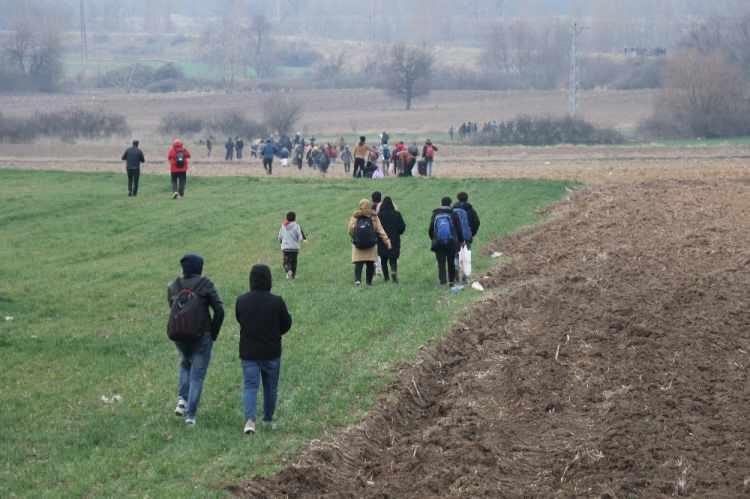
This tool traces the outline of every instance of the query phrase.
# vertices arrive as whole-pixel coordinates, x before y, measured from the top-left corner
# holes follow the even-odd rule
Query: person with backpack
[[[391,159],[391,152],[390,148],[387,144],[383,145],[382,152],[382,169],[385,176],[389,176],[389,167]]]
[[[239,137],[236,137],[235,141],[235,145],[236,155],[237,160],[243,160],[244,140]]]
[[[257,397],[261,383],[263,387],[263,423],[273,429],[273,418],[276,407],[281,366],[282,338],[292,327],[292,318],[283,299],[271,293],[272,285],[272,276],[270,268],[266,265],[254,265],[249,273],[250,291],[237,298],[235,309],[235,315],[240,328],[239,354],[241,361],[244,385],[243,392],[243,401],[245,421],[244,434],[252,434],[256,433]]]
[[[294,162],[297,166],[298,170],[302,170],[304,159],[304,151],[305,147],[301,142],[295,146],[294,155]]]
[[[139,147],[139,140],[134,140],[131,147],[124,152],[121,159],[126,162],[126,169],[128,180],[128,196],[131,197],[137,196],[138,190],[141,164],[146,162],[143,152]]]
[[[341,159],[344,164],[345,173],[349,173],[351,169],[351,165],[353,157],[348,145],[344,145],[341,154]]]
[[[297,269],[298,256],[302,241],[306,241],[306,237],[302,229],[296,222],[296,213],[290,210],[287,214],[278,235],[278,239],[281,244],[283,259],[283,267],[288,279],[296,279]]]
[[[318,158],[317,167],[323,176],[326,176],[328,169],[330,165],[331,161],[330,157],[325,148],[319,151]]]
[[[268,175],[272,175],[273,158],[276,153],[276,148],[272,142],[270,138],[265,141],[266,142],[262,149],[261,153],[263,160],[263,165],[265,170]]]
[[[214,343],[217,339],[224,319],[224,310],[222,301],[213,283],[208,277],[202,276],[204,260],[199,254],[185,254],[180,261],[183,275],[168,285],[167,296],[170,312],[167,330],[169,338],[174,341],[181,358],[179,371],[178,398],[175,414],[184,418],[187,425],[195,425],[197,412]],[[209,308],[213,311],[213,317],[209,312]]]
[[[362,199],[357,210],[351,216],[348,226],[348,232],[352,240],[352,262],[355,267],[355,286],[360,288],[362,280],[362,270],[366,266],[366,285],[371,287],[375,271],[375,263],[378,258],[378,239],[382,241],[386,248],[391,249],[391,243],[379,220],[378,216],[373,209],[370,200]]]
[[[390,249],[382,241],[378,241],[378,254],[380,258],[381,270],[385,281],[389,281],[392,277],[393,284],[398,284],[398,260],[400,256],[401,238],[406,229],[406,225],[401,214],[396,208],[391,198],[387,196],[383,200],[379,205],[377,211],[379,219],[383,228],[391,243]]]
[[[225,144],[226,153],[225,156],[225,161],[231,161],[235,158],[234,157],[235,144],[232,138],[230,136]]]
[[[455,261],[458,249],[463,242],[460,230],[460,221],[451,208],[451,197],[444,197],[441,201],[441,206],[433,211],[428,233],[432,242],[431,249],[435,253],[438,267],[439,283],[443,285],[449,284],[452,290],[456,281],[456,270]]]
[[[289,151],[286,147],[282,147],[279,153],[281,167],[288,167]]]
[[[468,201],[469,198],[467,192],[459,192],[457,196],[457,201],[453,207],[453,211],[457,215],[461,225],[461,231],[463,244],[459,251],[463,258],[459,258],[459,262],[464,262],[460,267],[463,283],[466,284],[471,274],[471,245],[478,232],[480,225],[480,220],[478,214],[472,205]]]
[[[425,162],[426,166],[426,174],[428,177],[432,176],[432,170],[435,154],[439,149],[432,143],[431,139],[427,139],[423,147],[422,152],[422,157]]]
[[[173,199],[183,198],[185,192],[189,160],[191,156],[189,151],[185,148],[181,141],[177,138],[174,142],[168,153],[168,160],[170,164],[171,184],[172,182]]]

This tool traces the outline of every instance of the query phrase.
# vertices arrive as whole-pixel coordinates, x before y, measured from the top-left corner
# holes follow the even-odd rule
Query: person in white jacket
[[[298,256],[302,241],[306,241],[306,237],[300,226],[296,222],[296,212],[290,211],[286,216],[278,235],[278,239],[281,244],[281,248],[283,255],[283,267],[287,275],[287,279],[296,279],[297,270]]]

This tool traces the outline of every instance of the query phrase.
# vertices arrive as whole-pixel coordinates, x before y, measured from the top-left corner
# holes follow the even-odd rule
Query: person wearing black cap
[[[145,162],[145,158],[141,149],[139,149],[139,140],[134,140],[131,147],[124,152],[121,159],[126,162],[126,168],[128,179],[128,197],[137,196],[138,190],[140,171],[141,164]]]
[[[224,318],[224,310],[222,301],[214,285],[210,279],[202,275],[204,261],[202,257],[196,254],[186,254],[180,261],[183,275],[168,285],[167,296],[170,309],[180,293],[187,289],[196,294],[206,308],[205,321],[200,326],[204,332],[200,338],[193,342],[174,342],[181,357],[179,373],[178,398],[175,414],[185,417],[185,423],[189,425],[195,425],[197,411],[200,401],[204,381],[210,361],[213,344],[218,337]],[[208,312],[209,308],[214,312],[212,318]]]
[[[279,377],[281,364],[282,338],[291,328],[292,318],[283,299],[271,293],[272,279],[270,268],[266,265],[254,265],[250,273],[250,291],[237,299],[235,308],[236,318],[240,326],[239,356],[241,360],[244,381],[243,400],[245,419],[244,434],[254,434],[256,430],[257,397],[260,385],[263,384],[263,422],[272,427],[277,398]]]

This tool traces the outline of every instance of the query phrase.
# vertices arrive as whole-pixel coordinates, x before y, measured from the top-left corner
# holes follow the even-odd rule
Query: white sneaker
[[[174,192],[172,196],[173,199],[177,199],[179,197],[179,193],[175,192]]]
[[[184,416],[186,409],[187,403],[188,402],[181,398],[179,398],[175,410],[175,414],[178,416]]]
[[[289,270],[286,275],[287,279],[291,280],[293,275],[291,270]]]
[[[254,434],[256,431],[256,427],[255,422],[249,419],[248,419],[244,427],[244,433],[247,434]]]
[[[185,419],[185,424],[189,426],[195,426],[196,422],[196,421],[195,417],[189,417]]]

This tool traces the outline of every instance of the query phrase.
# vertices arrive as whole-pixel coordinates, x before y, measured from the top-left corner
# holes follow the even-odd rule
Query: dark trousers
[[[272,169],[273,159],[271,158],[264,158],[263,161],[263,165],[268,175],[272,174]]]
[[[186,172],[180,172],[176,173],[171,173],[172,191],[179,193],[180,197],[184,195],[186,184]]]
[[[229,149],[228,148],[226,152],[225,159],[226,161],[230,161],[233,160],[233,150]]]
[[[455,266],[456,253],[455,249],[439,249],[435,251],[438,267],[439,280],[441,285],[444,285],[448,282],[454,285],[456,278],[456,264]],[[447,268],[447,282],[446,279],[446,266]]]
[[[344,163],[344,167],[345,173],[349,173],[351,169],[351,164],[349,161],[345,161]]]
[[[363,267],[367,266],[366,267],[366,284],[371,286],[374,277],[375,271],[375,263],[371,261],[365,262],[355,262],[355,282],[361,282],[362,273]]]
[[[298,251],[283,251],[283,267],[285,272],[292,271],[292,277],[296,277],[297,269],[298,255]]]
[[[354,163],[353,173],[353,177],[362,177],[364,173],[365,163],[365,159],[363,158],[355,158]]]
[[[136,196],[138,192],[139,180],[140,172],[139,170],[135,170],[127,169],[128,185],[128,191],[129,195]]]
[[[383,276],[386,281],[390,279],[390,273],[391,272],[395,275],[398,271],[398,261],[396,257],[390,256],[380,256],[381,266]],[[389,272],[389,265],[391,270]]]

